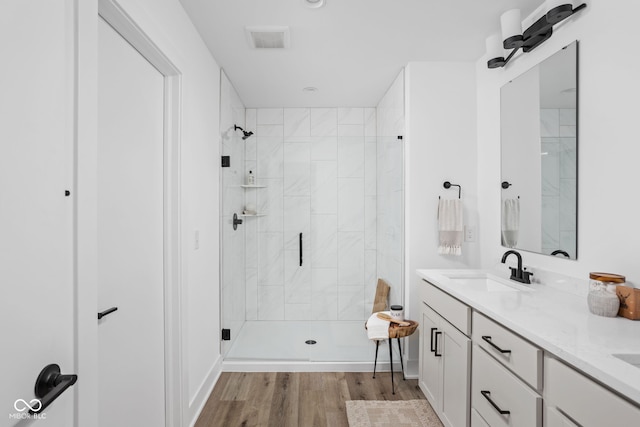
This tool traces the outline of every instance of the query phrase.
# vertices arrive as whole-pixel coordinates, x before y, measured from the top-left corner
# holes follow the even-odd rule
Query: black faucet
[[[502,258],[501,262],[505,263],[508,256],[514,254],[517,258],[517,268],[509,267],[511,274],[510,279],[518,282],[526,284],[530,284],[530,277],[534,273],[526,271],[522,267],[522,258],[518,251],[510,250],[505,252]]]

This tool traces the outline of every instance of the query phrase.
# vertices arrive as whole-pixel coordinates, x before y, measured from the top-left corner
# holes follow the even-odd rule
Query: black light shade
[[[555,24],[565,19],[573,14],[573,8],[571,4],[564,4],[549,10],[546,14],[546,19],[549,24]]]

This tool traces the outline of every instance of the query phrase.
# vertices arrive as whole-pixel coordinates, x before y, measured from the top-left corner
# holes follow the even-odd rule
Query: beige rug
[[[358,400],[356,401],[346,401],[346,407],[349,427],[441,427],[442,423],[426,400],[371,401]]]

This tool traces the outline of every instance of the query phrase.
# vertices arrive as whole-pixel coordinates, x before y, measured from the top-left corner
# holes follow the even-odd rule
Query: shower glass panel
[[[380,122],[378,108],[276,108],[246,109],[242,128],[254,134],[242,142],[240,130],[229,144],[229,148],[241,146],[245,152],[232,154],[243,161],[242,171],[233,167],[223,173],[223,186],[240,187],[239,194],[233,188],[223,189],[223,238],[221,252],[224,260],[228,251],[244,250],[242,262],[223,262],[223,327],[231,326],[231,341],[223,343],[225,361],[372,362],[376,346],[367,339],[364,322],[370,316],[378,276],[386,278],[392,285],[391,303],[402,303],[402,270],[403,146],[398,139],[397,124],[404,116],[398,117],[397,107],[403,107],[402,73],[381,104],[394,111]],[[244,222],[236,232],[230,231],[229,215],[233,209],[239,214],[246,209],[256,213],[242,218]],[[255,179],[255,185],[241,187],[250,170]],[[388,350],[381,349],[378,361],[388,360]],[[377,137],[380,129],[389,132],[386,137]],[[379,187],[384,191],[384,201],[378,196]],[[381,177],[379,164],[386,173]],[[243,242],[237,242],[236,236],[242,236]]]

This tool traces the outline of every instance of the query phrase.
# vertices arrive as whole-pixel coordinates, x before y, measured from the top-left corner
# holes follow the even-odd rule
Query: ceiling
[[[303,0],[180,0],[217,62],[224,70],[247,107],[300,107],[375,106],[402,68],[410,61],[475,61],[485,53],[485,37],[500,30],[500,14],[511,8],[521,8],[523,18],[538,7],[544,0],[327,0],[324,7],[316,9],[308,8]],[[244,31],[245,26],[290,26],[291,46],[287,49],[254,49],[249,46]],[[319,89],[311,93],[301,90],[310,86]]]

